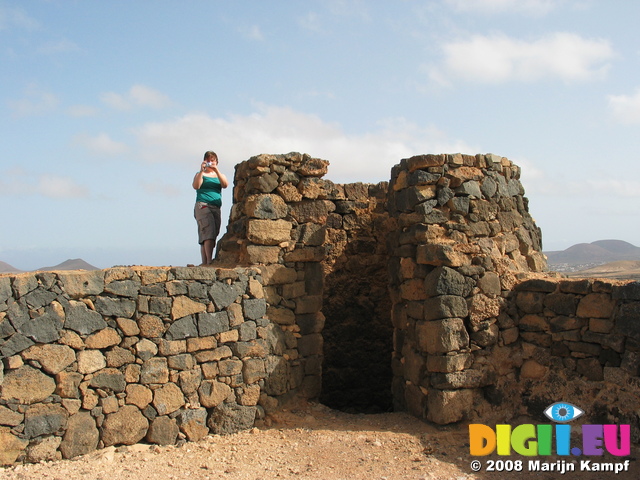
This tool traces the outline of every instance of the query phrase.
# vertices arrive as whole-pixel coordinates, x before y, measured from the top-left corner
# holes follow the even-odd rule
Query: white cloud
[[[132,107],[131,103],[122,95],[112,92],[107,92],[100,95],[100,100],[108,106],[117,110],[130,110]]]
[[[13,8],[0,5],[0,31],[14,27],[29,30],[37,30],[40,26],[38,21],[31,17],[20,8]]]
[[[74,105],[67,109],[68,114],[74,117],[90,117],[94,116],[98,114],[98,110],[94,107],[86,105]]]
[[[38,192],[47,197],[60,199],[65,198],[81,198],[88,197],[88,190],[86,187],[76,184],[71,178],[54,175],[50,175],[46,176],[41,176],[38,180]]]
[[[443,132],[432,126],[425,127],[413,124],[403,119],[391,119],[380,125],[378,131],[355,135],[346,134],[337,124],[326,123],[316,116],[295,111],[285,107],[259,106],[257,112],[246,116],[235,115],[228,118],[214,118],[202,113],[188,114],[174,121],[161,123],[149,123],[135,130],[141,150],[140,156],[149,161],[191,164],[195,170],[200,162],[204,151],[211,149],[219,154],[223,166],[230,174],[232,165],[262,153],[285,153],[296,151],[329,160],[331,164],[327,178],[336,181],[358,180],[365,181],[388,180],[390,168],[403,158],[421,153],[476,152],[474,148],[461,141],[451,139]]]
[[[581,194],[592,198],[594,194],[605,197],[624,197],[628,198],[635,197],[640,197],[640,181],[636,180],[632,180],[611,178],[605,178],[596,180],[589,180],[582,182],[570,182],[568,189],[570,194]]]
[[[558,7],[564,1],[560,0],[465,0],[445,0],[447,4],[458,12],[481,13],[485,13],[489,14],[496,13],[514,12],[534,15],[538,16],[546,14]]]
[[[144,191],[152,195],[164,197],[173,197],[177,198],[184,195],[184,189],[182,189],[170,184],[161,182],[142,182],[141,185]]]
[[[317,33],[322,33],[324,30],[321,24],[320,16],[315,12],[309,12],[306,14],[298,18],[298,24],[302,29],[311,31]]]
[[[134,85],[129,92],[129,96],[132,102],[137,105],[155,108],[164,108],[171,105],[171,101],[168,96],[158,91],[143,85]]]
[[[509,37],[503,34],[495,34],[487,36],[475,35],[467,40],[454,41],[443,45],[442,49],[444,57],[442,65],[429,69],[432,80],[446,85],[457,79],[495,84],[510,81],[519,81],[530,82],[550,78],[557,78],[566,82],[583,81],[604,78],[610,66],[609,62],[616,55],[606,39],[586,39],[572,33],[555,33],[530,42]]]
[[[95,136],[92,136],[84,134],[77,135],[74,140],[74,143],[82,146],[89,150],[94,154],[107,155],[118,155],[127,152],[129,149],[126,144],[113,140],[107,133],[101,133]]]
[[[113,92],[107,92],[101,95],[101,100],[106,104],[114,109],[126,111],[136,107],[149,107],[157,109],[161,109],[172,105],[172,103],[168,96],[152,88],[142,85],[135,85],[125,94],[120,94]]]
[[[536,166],[535,163],[525,158],[519,158],[514,161],[521,169],[522,173],[522,177],[527,183],[532,182],[541,182],[542,184],[546,183],[547,179],[546,180],[545,172]]]
[[[640,197],[640,181],[620,178],[614,178],[601,175],[596,179],[570,180],[555,173],[551,176],[545,171],[536,167],[533,163],[525,159],[519,159],[514,162],[522,168],[522,180],[528,194],[533,194],[552,197],[565,197],[570,198],[572,202],[583,201],[592,202],[594,198],[623,198]]]
[[[63,40],[47,42],[38,48],[38,53],[46,55],[57,54],[64,53],[77,52],[81,50],[79,46],[73,42],[65,39],[61,39]]]
[[[366,1],[362,0],[332,0],[326,4],[330,13],[335,16],[355,18],[364,21],[370,21],[370,16],[368,6]]]
[[[318,89],[312,89],[312,90],[300,92],[297,96],[297,98],[304,98],[308,97],[311,98],[322,98],[332,100],[336,99],[336,95],[331,91],[325,90],[327,91],[316,90]]]
[[[264,36],[259,26],[257,25],[251,25],[253,26],[239,28],[240,33],[247,38],[251,40],[264,41]]]
[[[627,95],[609,95],[608,97],[609,109],[613,116],[619,121],[623,123],[640,123],[640,87],[634,95],[629,96]]]
[[[56,95],[48,91],[42,89],[35,84],[31,84],[26,89],[24,98],[10,101],[9,100],[8,104],[14,115],[20,117],[43,115],[56,109],[60,102]]]
[[[85,198],[89,196],[89,190],[68,177],[52,174],[43,174],[38,176],[34,181],[31,177],[30,173],[19,169],[15,169],[10,171],[5,171],[0,182],[0,194],[14,196],[42,196],[55,199],[78,198]]]
[[[311,10],[297,19],[298,24],[302,29],[317,33],[326,33],[336,20],[342,20],[363,22],[368,23],[371,19],[367,2],[363,0],[330,0],[323,3],[324,10],[322,14]]]

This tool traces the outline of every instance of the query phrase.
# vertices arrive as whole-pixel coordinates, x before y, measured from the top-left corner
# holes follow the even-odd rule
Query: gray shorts
[[[213,240],[215,241],[219,233],[221,224],[221,218],[220,207],[213,205],[200,202],[197,202],[194,208],[194,216],[198,225],[198,240],[199,244],[203,244],[205,240]]]

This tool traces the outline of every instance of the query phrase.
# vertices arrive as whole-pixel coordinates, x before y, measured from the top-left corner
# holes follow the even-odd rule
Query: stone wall
[[[275,312],[265,299],[267,289],[296,289],[296,273],[284,267],[277,269],[152,268],[134,267],[87,272],[26,274],[0,277],[0,353],[3,360],[0,376],[0,464],[74,457],[102,447],[143,441],[169,445],[184,440],[197,440],[210,433],[227,433],[249,428],[300,388],[305,378],[304,363],[308,348],[298,344],[300,336],[289,319],[295,314],[289,309]]]
[[[485,350],[492,350],[500,338],[499,315],[505,303],[504,293],[514,288],[518,274],[545,270],[546,262],[541,252],[541,234],[529,214],[523,188],[519,180],[520,169],[507,159],[493,155],[421,155],[404,160],[393,169],[389,192],[389,212],[398,221],[398,228],[390,237],[391,293],[393,304],[394,345],[393,362],[394,375],[393,392],[396,409],[406,409],[415,415],[443,425],[463,419],[478,401],[479,389],[492,384],[497,376],[493,365],[479,366],[477,361]]]
[[[560,399],[574,403],[585,410],[585,420],[592,423],[607,424],[630,424],[632,428],[632,440],[636,443],[640,442],[640,306],[640,283],[591,279],[567,279],[543,277],[529,279],[519,283],[509,297],[506,307],[499,319],[505,352],[496,357],[501,361],[497,380],[491,387],[493,407],[510,408],[514,414],[523,413],[540,417],[544,408]],[[484,364],[495,363],[496,358],[486,357]],[[514,412],[511,405],[517,405],[521,408]]]
[[[299,328],[304,342],[312,347],[315,363],[306,370],[319,376],[321,371],[324,388],[320,389],[319,377],[313,377],[313,390],[329,406],[360,411],[386,410],[391,408],[390,394],[391,372],[390,362],[392,330],[390,319],[390,302],[387,287],[388,279],[386,238],[396,225],[386,210],[388,183],[373,184],[336,184],[322,178],[327,172],[327,161],[296,153],[283,155],[258,155],[236,166],[233,196],[234,202],[227,232],[219,242],[218,259],[225,264],[258,264],[295,269],[299,282],[294,290],[267,289],[266,296],[273,312],[283,309],[292,309],[295,315],[289,321]]]
[[[324,178],[329,162],[298,153],[256,156],[236,166],[230,223],[218,246],[216,265],[210,268],[116,268],[95,272],[46,272],[0,277],[0,463],[73,457],[100,447],[142,441],[161,444],[200,439],[209,432],[226,433],[253,426],[294,397],[321,400],[332,407],[356,411],[408,410],[413,415],[442,425],[462,420],[507,421],[520,414],[537,415],[551,403],[561,400],[577,403],[595,423],[631,423],[634,441],[639,441],[640,284],[562,279],[546,272],[540,232],[529,213],[518,166],[497,155],[421,155],[406,159],[392,169],[389,184],[336,184]]]
[[[399,225],[390,238],[390,287],[393,304],[394,345],[393,362],[393,395],[395,407],[441,425],[462,420],[503,423],[523,415],[535,416],[543,423],[542,411],[556,401],[571,401],[585,409],[584,420],[596,423],[628,423],[633,425],[633,440],[639,442],[638,418],[640,391],[639,366],[640,283],[614,283],[592,279],[567,280],[546,271],[546,263],[541,251],[541,234],[530,215],[519,176],[521,170],[505,158],[492,155],[423,155],[404,160],[392,170],[388,209]]]

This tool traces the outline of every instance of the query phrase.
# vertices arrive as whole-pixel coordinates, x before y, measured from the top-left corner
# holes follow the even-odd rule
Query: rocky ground
[[[179,447],[139,445],[106,449],[77,459],[11,467],[0,469],[0,478],[9,480],[44,479],[64,480],[177,479],[201,480],[210,479],[254,480],[283,479],[425,479],[489,479],[493,478],[556,479],[592,479],[613,478],[625,480],[637,479],[640,475],[636,449],[631,453],[628,471],[615,475],[611,472],[528,472],[527,459],[514,455],[500,460],[523,460],[523,472],[487,472],[488,460],[498,460],[500,457],[470,457],[468,453],[468,434],[465,426],[438,427],[421,422],[406,414],[352,415],[311,404],[277,414],[270,425],[229,436],[210,436],[199,442],[186,443]],[[471,462],[480,459],[484,468],[478,473],[472,473]],[[621,462],[622,459],[602,457],[597,462]],[[535,457],[555,464],[557,458]]]

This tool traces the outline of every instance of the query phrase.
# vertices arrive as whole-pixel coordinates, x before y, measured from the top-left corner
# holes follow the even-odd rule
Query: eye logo
[[[561,423],[565,423],[574,420],[582,415],[584,411],[577,407],[567,402],[558,402],[551,405],[545,409],[544,413],[550,420]]]

